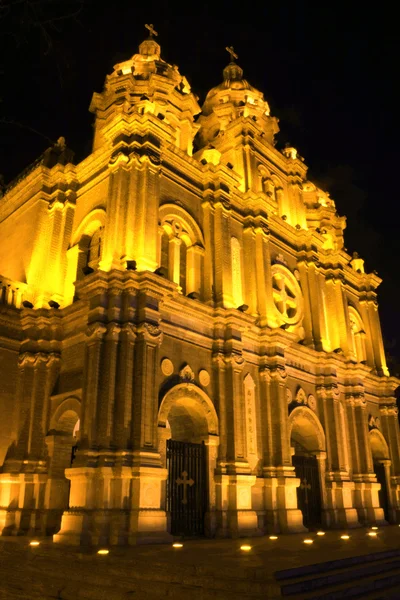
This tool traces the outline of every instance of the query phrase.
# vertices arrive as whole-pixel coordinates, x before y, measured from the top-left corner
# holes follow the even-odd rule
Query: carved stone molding
[[[199,371],[199,380],[200,384],[204,387],[207,387],[210,383],[210,376],[207,370],[203,369]]]
[[[193,371],[190,366],[190,365],[187,364],[180,370],[179,375],[180,377],[183,382],[194,382],[195,378],[195,376]]]
[[[107,328],[104,324],[99,322],[96,322],[89,325],[88,326],[86,330],[86,335],[89,340],[95,342],[93,341],[101,340],[106,332],[107,332]]]
[[[172,362],[169,358],[166,357],[162,359],[161,364],[161,370],[163,374],[167,377],[171,376],[173,374],[174,370],[174,366]]]
[[[146,323],[141,324],[137,329],[137,332],[140,338],[148,343],[152,343],[159,346],[162,342],[163,334],[158,325],[151,323]]]
[[[137,336],[135,330],[135,326],[131,323],[126,323],[122,326],[121,330],[121,334],[125,336],[129,341],[133,343],[136,340]]]

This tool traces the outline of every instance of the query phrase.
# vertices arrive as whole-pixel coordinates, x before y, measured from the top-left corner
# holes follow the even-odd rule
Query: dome
[[[267,135],[267,139],[272,143],[274,135],[279,131],[277,120],[270,116],[270,108],[262,92],[253,87],[243,76],[243,69],[233,60],[238,56],[233,52],[233,48],[226,48],[233,58],[223,71],[223,81],[209,91],[202,107],[202,112],[198,121],[201,126],[197,139],[198,147],[202,148],[216,138],[220,133],[224,132],[231,123],[241,118],[249,118],[258,123]]]

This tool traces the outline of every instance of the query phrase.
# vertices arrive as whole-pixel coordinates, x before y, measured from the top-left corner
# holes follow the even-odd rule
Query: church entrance
[[[297,489],[297,495],[298,507],[301,511],[303,515],[303,525],[309,529],[314,529],[321,525],[321,497],[318,462],[316,456],[299,455],[295,454],[292,458],[292,463],[295,468],[296,477],[300,479],[300,485]]]
[[[379,506],[383,509],[384,513],[384,517],[386,521],[389,521],[389,506],[386,475],[384,464],[375,462],[374,465],[374,469],[377,480],[377,482],[382,486],[378,493],[379,499]]]
[[[167,488],[167,510],[170,514],[171,524],[171,534],[185,536],[196,536],[204,534],[204,519],[207,507],[206,462],[205,443],[198,444],[178,441],[170,439],[167,442],[167,467],[168,471]]]

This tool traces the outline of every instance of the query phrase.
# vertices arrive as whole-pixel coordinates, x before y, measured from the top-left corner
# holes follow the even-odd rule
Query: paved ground
[[[400,548],[400,526],[380,527],[375,538],[368,536],[369,528],[349,531],[350,539],[346,541],[341,539],[342,531],[329,531],[322,537],[312,534],[281,535],[277,540],[270,540],[268,536],[246,540],[198,540],[184,541],[183,548],[175,549],[170,545],[145,545],[127,548],[111,547],[107,556],[97,555],[97,550],[59,546],[44,538],[38,547],[32,549],[27,538],[0,538],[0,600],[56,599],[63,600],[91,599],[96,600],[113,600],[171,598],[178,600],[188,598],[195,600],[253,598],[279,598],[279,589],[273,577],[275,571],[298,566],[386,550]],[[253,547],[249,552],[243,552],[239,547],[247,543]],[[306,536],[314,540],[312,545],[303,544]]]

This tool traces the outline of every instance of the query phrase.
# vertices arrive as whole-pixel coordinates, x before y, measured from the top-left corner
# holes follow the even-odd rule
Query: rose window
[[[292,273],[286,267],[276,264],[272,266],[272,288],[274,307],[278,314],[279,320],[289,325],[293,325],[299,322],[303,315],[303,300],[301,291],[298,282]]]

